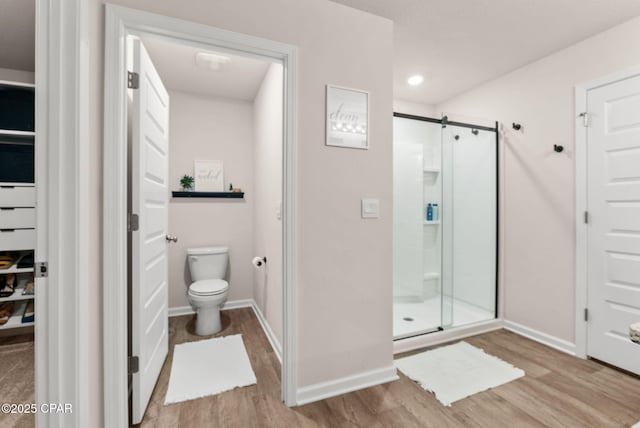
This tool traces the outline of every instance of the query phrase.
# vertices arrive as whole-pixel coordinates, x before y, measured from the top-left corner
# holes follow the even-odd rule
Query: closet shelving
[[[10,296],[0,298],[0,309],[6,302],[13,302],[13,311],[8,321],[0,326],[0,330],[6,330],[33,326],[33,321],[23,322],[23,316],[27,305],[35,299],[35,294],[23,294],[28,282],[32,280],[34,270],[33,265],[19,267],[21,260],[35,250],[35,184],[33,179],[24,179],[24,171],[20,171],[19,166],[14,168],[23,175],[13,180],[5,174],[0,181],[0,254],[10,253],[17,257],[11,266],[0,270],[0,276],[15,274],[15,288]],[[0,97],[7,97],[0,100],[2,107],[0,114],[5,114],[5,117],[0,117],[0,156],[5,156],[11,166],[13,148],[34,146],[36,135],[33,129],[33,102],[25,104],[24,99],[35,94],[35,84],[0,80]],[[12,92],[22,92],[22,97],[14,102]],[[34,161],[32,157],[28,164],[32,169]],[[17,122],[12,124],[12,118],[16,118]],[[24,165],[16,160],[16,165]],[[24,126],[25,119],[29,126]],[[20,159],[23,163],[25,158]]]

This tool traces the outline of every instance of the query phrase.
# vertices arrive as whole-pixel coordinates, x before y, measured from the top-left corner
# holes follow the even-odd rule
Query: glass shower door
[[[439,330],[442,323],[440,282],[441,276],[441,236],[439,216],[439,209],[442,192],[441,183],[441,127],[439,123],[400,117],[394,117],[394,139],[393,143],[394,163],[394,278],[393,290],[394,302],[394,339],[402,338]]]
[[[496,318],[497,226],[497,143],[495,131],[448,124],[443,130],[443,213],[442,217],[443,249],[443,274],[442,313],[443,329]]]

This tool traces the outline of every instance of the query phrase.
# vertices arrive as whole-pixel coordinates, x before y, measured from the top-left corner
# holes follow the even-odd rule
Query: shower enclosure
[[[393,138],[394,174],[394,339],[400,339],[496,318],[497,302],[497,276],[498,154],[497,125],[489,127],[449,121],[446,116],[437,119],[394,113],[394,134]]]

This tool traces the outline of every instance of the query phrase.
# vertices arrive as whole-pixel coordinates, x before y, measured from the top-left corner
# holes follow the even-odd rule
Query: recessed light
[[[231,59],[229,57],[221,55],[208,52],[199,52],[196,54],[195,61],[197,66],[208,69],[214,71],[219,71],[223,70],[228,67],[231,63]]]
[[[414,75],[410,77],[409,77],[407,81],[408,84],[412,86],[416,86],[421,84],[424,80],[423,76],[419,75]]]

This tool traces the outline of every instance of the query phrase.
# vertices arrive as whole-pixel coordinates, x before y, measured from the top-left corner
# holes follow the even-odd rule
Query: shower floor
[[[393,307],[393,334],[394,338],[404,337],[429,331],[437,330],[442,325],[441,316],[441,300],[438,296],[421,302],[413,302],[409,303],[401,302],[394,302]],[[454,299],[453,304],[453,322],[452,327],[493,319],[494,313],[477,307],[461,301]],[[445,298],[444,305],[451,305],[451,299]]]

